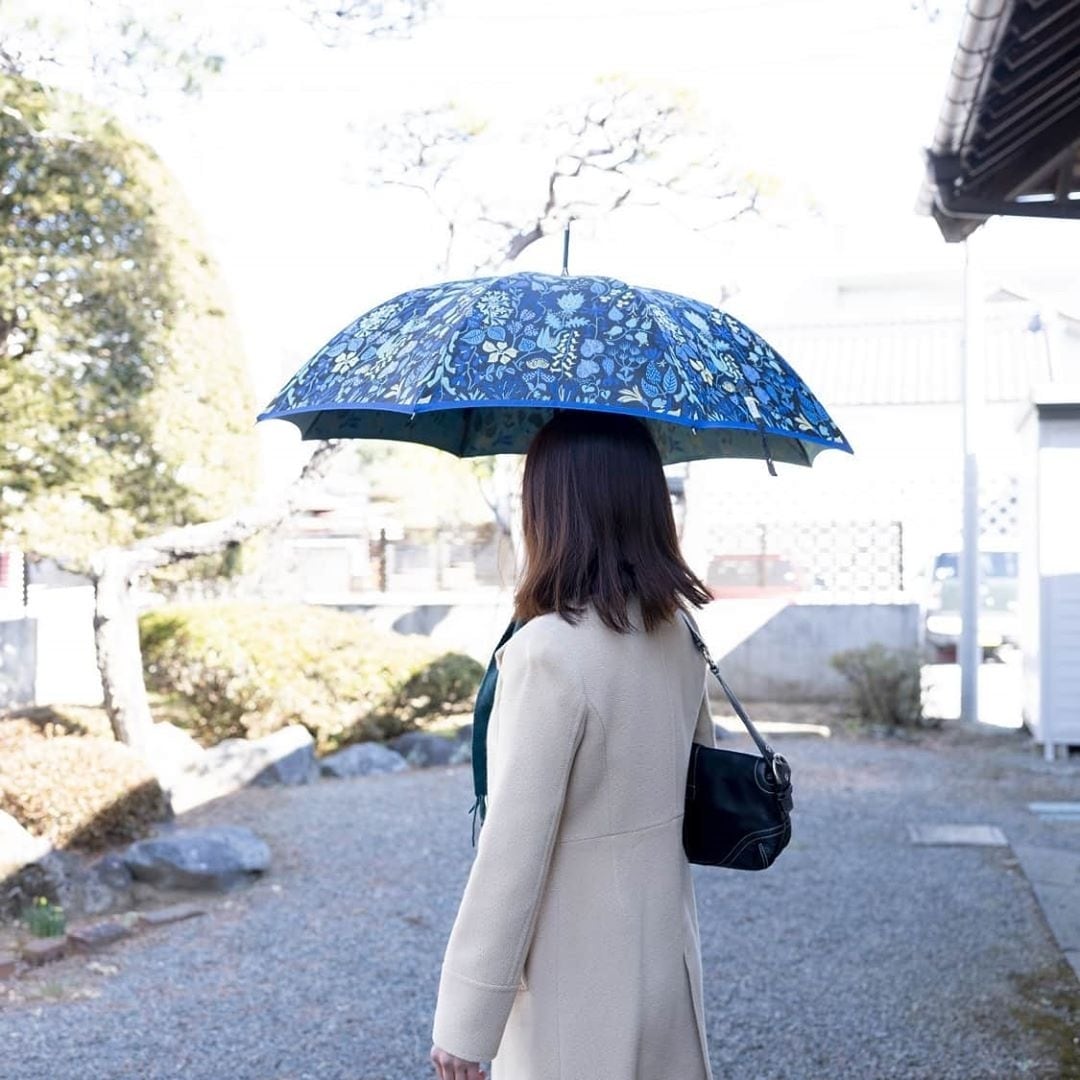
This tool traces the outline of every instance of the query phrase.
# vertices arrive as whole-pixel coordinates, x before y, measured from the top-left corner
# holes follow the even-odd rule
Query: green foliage
[[[152,824],[170,815],[168,800],[144,761],[133,750],[108,738],[68,735],[49,737],[34,736],[4,741],[4,751],[0,763],[0,807],[36,835],[47,837],[54,845],[92,851],[145,836]]]
[[[376,630],[358,616],[307,605],[272,605],[234,602],[170,607],[142,615],[140,633],[148,688],[183,699],[191,708],[191,733],[207,746],[230,737],[257,737],[297,722],[313,732],[321,753],[362,740],[386,738],[418,726],[420,721],[462,708],[471,701],[484,671],[469,657],[441,653],[423,638]]]
[[[409,707],[416,717],[434,716],[457,710],[466,704],[471,704],[484,673],[483,667],[471,657],[457,653],[447,653],[437,657],[410,678],[401,691],[402,700],[409,703]]]
[[[34,937],[60,937],[66,932],[66,917],[62,906],[50,902],[47,897],[37,896],[24,912],[23,920],[29,931]]]
[[[77,561],[104,542],[126,542],[166,525],[214,518],[249,492],[253,482],[253,410],[240,345],[216,269],[202,248],[193,215],[158,158],[109,119],[77,99],[13,75],[0,75],[0,399],[0,527],[27,548]]]
[[[849,650],[833,654],[829,663],[848,680],[851,690],[850,704],[858,721],[868,727],[887,730],[928,728],[940,726],[941,720],[923,715],[920,656],[915,649],[888,649],[876,642],[865,648]]]

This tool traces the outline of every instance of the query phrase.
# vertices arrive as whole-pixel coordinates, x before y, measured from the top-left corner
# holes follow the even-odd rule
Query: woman
[[[704,1022],[699,932],[690,865],[682,848],[681,829],[691,740],[716,745],[706,696],[705,667],[680,614],[687,605],[702,606],[710,595],[682,558],[658,450],[644,424],[628,416],[560,412],[535,436],[526,459],[523,483],[525,571],[515,597],[515,618],[524,624],[496,654],[499,675],[487,739],[491,783],[488,807],[470,874],[442,963],[430,1056],[439,1080],[487,1080],[480,1062],[491,1061],[491,1080],[712,1080]]]

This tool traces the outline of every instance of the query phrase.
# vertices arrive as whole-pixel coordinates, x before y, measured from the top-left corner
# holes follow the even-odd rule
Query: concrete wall
[[[512,599],[508,593],[497,593],[486,597],[479,594],[442,597],[432,594],[416,602],[403,602],[401,597],[383,600],[372,593],[370,600],[347,601],[331,605],[363,616],[381,629],[424,636],[448,651],[464,652],[485,665],[489,662],[492,650],[504,631],[512,615]]]
[[[875,641],[888,648],[917,648],[920,609],[917,604],[868,604],[790,603],[783,601],[716,601],[701,612],[698,621],[706,641],[728,685],[740,699],[798,702],[836,700],[846,695],[847,683],[828,661],[835,652],[866,647]],[[712,696],[723,697],[723,691],[717,686]]]
[[[87,585],[53,588],[37,585],[31,586],[28,609],[38,622],[38,643],[35,685],[35,702],[41,705],[56,704],[99,705],[103,699],[100,677],[97,668],[93,625],[94,609],[93,586]]]
[[[827,663],[834,652],[878,642],[888,647],[917,647],[918,607],[912,603],[849,604],[808,602],[777,597],[753,600],[717,600],[697,616],[707,642],[726,680],[740,699],[790,701],[830,700],[843,694],[847,684]],[[19,672],[19,694],[23,703],[99,704],[102,690],[94,659],[92,590],[86,587],[44,590],[32,597],[31,609],[38,619],[0,622],[0,628],[34,626],[37,663],[25,629],[6,630],[0,637],[0,704],[10,703]],[[378,599],[334,605],[355,612],[384,629],[424,635],[445,650],[463,652],[486,664],[512,613],[509,592],[487,594],[429,595],[409,602],[400,597],[392,604]]]
[[[35,700],[35,680],[37,639],[37,622],[32,619],[24,619],[0,620],[0,707],[8,707],[33,704]]]
[[[792,602],[783,597],[758,600],[717,600],[700,613],[697,620],[726,681],[740,699],[788,701],[834,700],[844,695],[847,684],[828,662],[833,653],[878,642],[889,648],[917,648],[919,612],[917,604],[832,604]],[[384,628],[428,636],[446,649],[465,652],[485,665],[511,614],[509,597],[482,602],[451,604],[421,603],[411,606],[372,603],[347,607]],[[723,695],[717,685],[714,696]]]

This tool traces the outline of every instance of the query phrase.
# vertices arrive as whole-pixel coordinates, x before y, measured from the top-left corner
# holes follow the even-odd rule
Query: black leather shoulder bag
[[[790,766],[785,758],[768,745],[722,677],[705,644],[689,618],[683,615],[694,641],[759,750],[758,755],[692,743],[687,775],[682,844],[690,863],[756,871],[770,867],[791,838],[790,812],[793,806]]]

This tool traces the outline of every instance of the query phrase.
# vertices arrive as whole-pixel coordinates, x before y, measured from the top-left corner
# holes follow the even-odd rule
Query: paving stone
[[[22,947],[23,958],[31,964],[38,965],[63,957],[67,950],[67,938],[65,934],[64,936],[44,938],[37,938],[25,943]]]
[[[1028,804],[1028,808],[1031,812],[1048,821],[1080,821],[1080,802],[1061,802],[1033,802]]]
[[[1049,847],[1021,845],[1014,849],[1053,934],[1068,961],[1080,979],[1080,853]]]
[[[996,826],[981,824],[944,824],[940,825],[908,825],[910,841],[915,844],[949,846],[1007,846],[1008,841],[1001,829]]]
[[[139,920],[147,926],[157,926],[171,923],[202,915],[206,913],[205,909],[197,905],[188,903],[181,903],[158,909],[139,912]]]
[[[96,951],[130,935],[131,931],[130,927],[117,919],[72,928],[68,933],[69,941],[79,950],[89,952]]]

